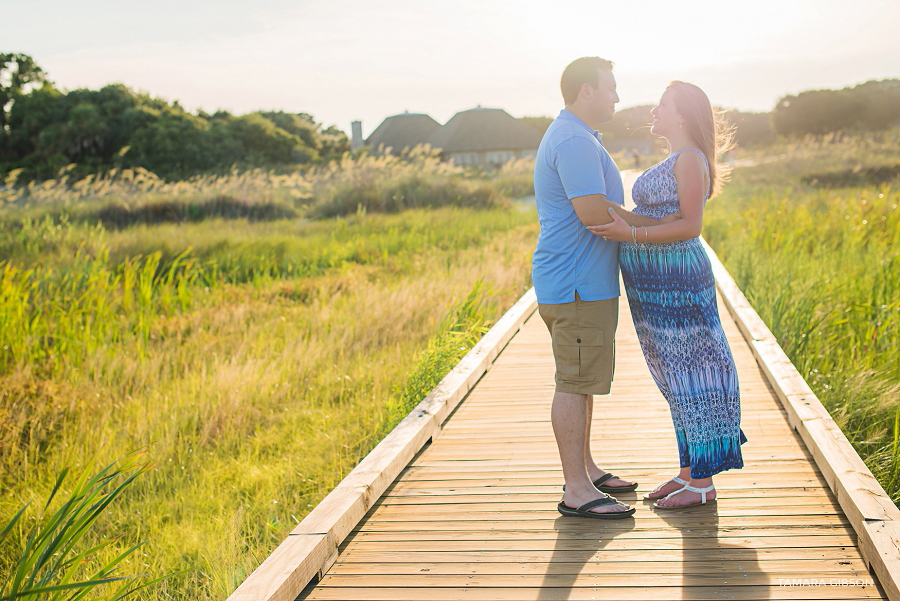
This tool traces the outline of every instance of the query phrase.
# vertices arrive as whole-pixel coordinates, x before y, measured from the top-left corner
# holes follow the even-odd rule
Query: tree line
[[[61,168],[74,164],[72,176],[78,177],[116,167],[125,168],[142,167],[166,179],[183,179],[199,173],[225,171],[232,168],[281,167],[320,162],[342,154],[350,148],[346,134],[333,126],[325,128],[306,113],[263,111],[237,116],[224,111],[208,114],[202,111],[193,114],[183,109],[179,104],[134,91],[121,84],[108,85],[98,90],[80,89],[66,92],[58,89],[47,79],[43,70],[26,54],[0,53],[0,177],[19,169],[18,182],[53,178]]]
[[[183,179],[200,173],[223,172],[235,167],[289,168],[297,165],[322,162],[340,156],[350,148],[346,134],[333,126],[325,128],[308,114],[277,111],[262,111],[236,116],[225,111],[189,113],[176,101],[171,103],[116,83],[97,90],[81,89],[66,92],[56,88],[30,56],[19,53],[0,53],[0,179],[16,170],[19,182],[54,178],[60,169],[74,164],[71,176],[77,178],[114,168],[142,167],[166,179]],[[770,113],[726,111],[726,119],[735,126],[736,142],[743,146],[767,144],[777,136],[819,135],[837,131],[877,131],[900,125],[900,79],[886,79],[837,90],[813,90],[782,97]],[[626,108],[601,129],[608,140],[654,139],[649,130],[651,105]],[[544,117],[523,118],[542,132],[553,119]]]
[[[888,79],[879,81],[870,81],[859,85],[838,90],[812,90],[780,98],[771,112],[745,112],[734,110],[724,110],[724,119],[735,128],[735,143],[742,147],[770,143],[778,136],[795,136],[820,135],[838,131],[849,132],[874,132],[900,126],[900,79]],[[654,139],[650,131],[652,105],[641,105],[617,111],[612,121],[600,127],[606,141]],[[543,132],[553,118],[530,117],[523,119]]]
[[[783,97],[777,103],[772,113],[772,123],[776,132],[783,135],[818,135],[838,131],[879,131],[900,125],[900,79],[888,79],[879,81],[872,81],[839,90],[813,90]]]

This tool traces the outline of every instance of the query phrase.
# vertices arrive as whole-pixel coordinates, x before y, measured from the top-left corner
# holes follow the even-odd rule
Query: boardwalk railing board
[[[259,567],[229,596],[228,601],[293,601],[310,581],[325,572],[334,561],[340,544],[418,451],[433,437],[439,433],[443,423],[469,391],[488,370],[504,347],[538,307],[533,287],[492,327],[478,343],[430,393],[322,500]]]
[[[747,300],[711,247],[701,238],[711,262],[718,288],[725,303],[753,352],[758,364],[786,410],[790,424],[800,435],[857,535],[861,553],[891,601],[900,601],[900,512],[865,464],[822,404],[781,348],[774,336]]]

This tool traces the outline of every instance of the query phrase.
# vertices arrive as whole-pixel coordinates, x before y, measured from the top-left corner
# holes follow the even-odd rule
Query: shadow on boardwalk
[[[586,581],[592,577],[583,575],[587,564],[600,562],[605,549],[617,536],[634,530],[635,520],[631,518],[611,520],[561,516],[554,521],[553,527],[556,533],[555,544],[551,558],[536,598],[542,601],[556,601],[569,599],[573,589],[591,585]],[[622,502],[631,503],[627,498]],[[610,569],[615,569],[611,563]]]
[[[769,598],[770,580],[759,565],[757,549],[720,539],[718,504],[705,507],[701,506],[682,510],[654,510],[672,529],[682,533],[681,599],[698,601],[716,598],[741,598],[740,594],[735,594],[735,588],[743,588],[752,585],[754,594],[763,599]],[[720,573],[715,573],[717,568],[721,569]]]

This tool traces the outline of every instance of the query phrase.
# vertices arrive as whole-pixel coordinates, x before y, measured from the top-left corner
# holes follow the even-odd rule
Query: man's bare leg
[[[588,399],[586,395],[560,392],[555,392],[551,412],[551,420],[560,455],[566,487],[563,499],[564,504],[575,509],[588,502],[603,496],[593,485],[585,463],[585,437],[588,432]],[[630,506],[620,503],[600,506],[591,510],[599,513],[625,511]]]
[[[586,423],[584,443],[584,463],[591,481],[597,480],[607,472],[598,467],[596,463],[593,459],[592,452],[590,447],[593,406],[593,395],[586,395]],[[625,487],[632,484],[632,482],[619,479],[620,478],[611,478],[603,484],[609,486],[620,486]]]

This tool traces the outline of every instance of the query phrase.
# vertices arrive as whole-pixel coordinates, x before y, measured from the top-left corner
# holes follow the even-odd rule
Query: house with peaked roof
[[[503,110],[495,108],[484,108],[480,107],[459,112],[443,126],[433,132],[427,140],[432,147],[441,149],[442,157],[459,165],[470,165],[491,168],[499,167],[511,159],[534,156],[540,143],[542,136],[536,129],[524,122],[513,117]]]
[[[426,114],[404,112],[404,113],[388,117],[377,127],[367,139],[366,143],[374,154],[388,153],[397,155],[418,145],[425,143],[431,134],[440,127],[439,123]]]

